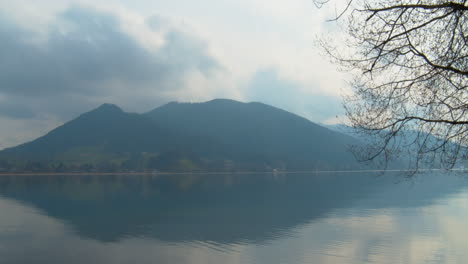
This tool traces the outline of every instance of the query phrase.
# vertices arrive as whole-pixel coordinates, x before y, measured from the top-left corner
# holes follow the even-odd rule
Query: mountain
[[[417,165],[424,168],[432,168],[437,169],[444,168],[452,162],[448,158],[448,156],[444,157],[443,152],[451,153],[455,153],[456,149],[460,148],[458,157],[454,164],[454,168],[463,168],[467,166],[467,160],[463,157],[464,153],[467,153],[467,147],[453,142],[445,142],[445,139],[423,131],[411,129],[402,129],[394,137],[389,146],[389,150],[395,147],[392,151],[396,153],[397,157],[387,161],[387,166],[390,168],[401,169],[413,169]],[[379,141],[380,139],[373,138],[364,132],[349,126],[342,124],[337,124],[335,125],[326,125],[326,127],[334,131],[348,135],[356,139],[366,145],[372,145],[375,140]],[[438,145],[444,147],[441,147],[437,150],[439,155],[431,155],[435,152],[430,153],[429,154],[423,144],[434,147]],[[416,164],[416,158],[421,154],[419,164]]]
[[[248,159],[257,158],[259,162],[269,160],[277,160],[282,161],[296,168],[304,168],[319,167],[326,164],[333,167],[338,166],[343,163],[354,163],[354,158],[347,151],[347,146],[357,142],[353,138],[330,130],[294,114],[265,104],[255,102],[251,103],[243,103],[231,100],[217,99],[204,103],[170,103],[149,112],[144,115],[152,119],[158,124],[176,131],[184,131],[193,135],[204,135],[224,144],[226,152],[238,159]]]
[[[142,148],[148,147],[143,143],[157,144],[161,137],[165,137],[167,133],[159,129],[156,124],[137,114],[126,113],[116,106],[109,104],[104,104],[96,109],[81,115],[77,118],[53,130],[44,136],[33,141],[4,151],[11,155],[26,157],[35,157],[47,155],[49,157],[54,157],[78,148],[90,147],[101,150],[105,149],[118,151],[127,148],[136,150]],[[122,141],[124,136],[127,140]],[[155,136],[154,132],[158,132]]]
[[[335,124],[329,125],[323,124],[321,125],[331,130],[357,138],[359,138],[358,137],[355,130],[351,127],[347,125],[343,124]]]
[[[115,105],[105,104],[70,121],[35,140],[0,152],[0,166],[3,170],[38,171],[122,171],[140,170],[183,171],[233,171],[246,170],[263,171],[275,168],[292,170],[313,169],[334,169],[355,168],[359,166],[347,150],[347,146],[358,143],[354,138],[320,126],[306,119],[280,109],[260,103],[243,103],[231,100],[218,99],[203,103],[169,103],[144,114],[126,113]]]

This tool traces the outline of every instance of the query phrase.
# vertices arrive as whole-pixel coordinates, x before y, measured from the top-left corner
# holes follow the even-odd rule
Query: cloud
[[[328,95],[308,93],[311,90],[318,90],[318,88],[304,87],[303,84],[282,77],[275,68],[266,68],[258,71],[254,74],[251,80],[248,84],[246,90],[248,100],[259,101],[279,107],[289,111],[306,117],[315,122],[324,122],[337,116],[343,114],[343,109],[341,103],[341,97]],[[318,82],[315,86],[319,86]]]
[[[165,94],[184,89],[185,77],[197,71],[208,78],[212,74],[222,70],[220,63],[207,53],[206,43],[194,36],[176,29],[157,31],[157,19],[151,19],[151,26],[147,25],[149,32],[162,38],[162,45],[155,50],[149,49],[123,29],[120,18],[115,14],[81,6],[73,6],[57,15],[55,22],[49,26],[45,38],[41,38],[37,32],[29,31],[4,18],[0,19],[0,89],[0,115],[17,118],[32,118],[36,116],[60,113],[66,118],[71,118],[68,109],[84,111],[91,105],[99,104],[101,100],[117,101],[126,105],[140,105],[143,100],[150,108],[169,99]]]
[[[319,58],[312,44],[316,33],[322,26],[324,15],[316,11],[309,1],[301,0],[292,4],[275,0],[271,3],[263,0],[246,1],[208,0],[201,3],[182,1],[147,1],[107,0],[98,2],[89,0],[51,0],[46,3],[32,3],[26,0],[8,1],[0,0],[0,106],[0,117],[16,123],[20,121],[33,123],[39,120],[60,124],[105,102],[118,104],[125,110],[135,112],[147,111],[169,101],[204,101],[220,97],[246,101],[254,100],[272,104],[317,121],[335,117],[336,107],[340,108],[337,95],[343,83],[331,66]],[[33,138],[7,142],[0,136],[0,144],[10,146]],[[273,86],[278,95],[261,90]],[[274,70],[270,75],[262,77],[262,72],[268,71],[270,65]],[[262,84],[262,78],[280,83]],[[0,126],[0,134],[6,134],[6,129]],[[39,136],[44,132],[37,130],[35,136]]]

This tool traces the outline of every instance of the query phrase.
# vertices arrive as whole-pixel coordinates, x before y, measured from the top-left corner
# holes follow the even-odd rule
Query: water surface
[[[224,263],[465,263],[468,258],[468,179],[462,175],[424,174],[407,181],[403,176],[389,173],[382,176],[370,174],[329,173],[325,174],[241,175],[201,175],[109,176],[0,176],[0,263]]]

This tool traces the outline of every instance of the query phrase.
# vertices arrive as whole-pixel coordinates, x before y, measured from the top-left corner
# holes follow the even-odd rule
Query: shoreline
[[[0,172],[0,177],[3,176],[115,176],[146,176],[169,175],[230,175],[261,174],[271,174],[275,175],[286,174],[318,174],[341,173],[361,173],[392,172],[414,172],[414,170],[406,169],[394,169],[382,170],[376,169],[374,170],[319,170],[297,171],[251,171],[229,172]],[[452,169],[448,170],[442,169],[418,169],[415,173],[422,172],[442,171],[453,172],[468,172],[468,169],[459,168],[457,169]]]

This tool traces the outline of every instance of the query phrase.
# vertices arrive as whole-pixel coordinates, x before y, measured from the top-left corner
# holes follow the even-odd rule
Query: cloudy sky
[[[318,36],[336,31],[336,25],[325,21],[332,16],[335,6],[317,9],[312,0],[164,0],[112,0],[90,1],[55,0],[38,1],[24,0],[0,0],[0,149],[31,140],[75,117],[104,103],[113,103],[130,112],[145,112],[171,101],[200,102],[216,98],[229,98],[242,101],[259,101],[279,107],[322,123],[336,123],[342,114],[340,94],[347,89],[344,76],[336,71],[314,44]]]

